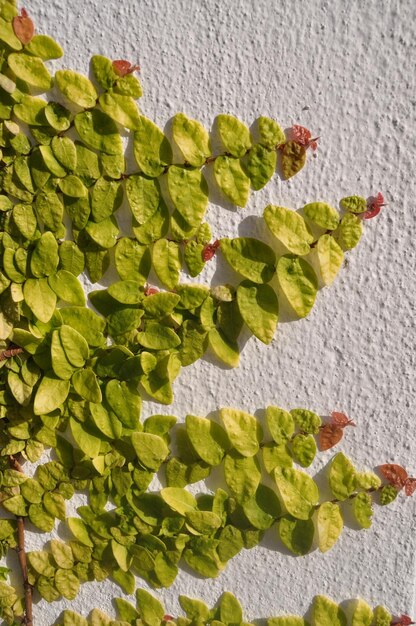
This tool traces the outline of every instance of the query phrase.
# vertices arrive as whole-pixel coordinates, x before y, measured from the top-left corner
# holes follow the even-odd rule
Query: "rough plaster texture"
[[[209,126],[218,112],[233,113],[249,124],[261,113],[276,118],[285,126],[300,122],[322,137],[316,159],[310,159],[304,172],[285,183],[277,177],[263,190],[252,195],[248,207],[238,212],[211,202],[207,216],[217,236],[258,235],[267,238],[258,218],[268,202],[296,208],[317,198],[335,203],[344,195],[383,192],[389,205],[376,220],[368,223],[360,246],[348,255],[348,263],[333,286],[320,292],[312,314],[306,320],[281,324],[272,345],[268,347],[251,338],[244,347],[240,368],[226,371],[208,360],[185,369],[175,385],[176,402],[168,408],[145,402],[144,416],[163,411],[184,417],[187,412],[203,415],[229,404],[254,412],[272,403],[289,408],[306,406],[324,415],[334,409],[343,410],[357,421],[358,427],[348,431],[341,448],[361,466],[371,468],[382,462],[400,462],[415,474],[415,295],[416,234],[414,165],[415,149],[415,48],[413,32],[416,10],[413,0],[313,0],[307,1],[237,0],[125,0],[121,2],[106,0],[32,0],[29,7],[41,32],[52,34],[63,46],[66,57],[55,65],[87,72],[89,57],[94,53],[141,62],[144,93],[140,108],[163,128],[173,114],[181,110]],[[183,593],[214,603],[224,589],[232,590],[244,603],[247,619],[285,612],[306,612],[315,593],[325,593],[339,601],[360,595],[373,604],[383,602],[394,611],[413,612],[416,537],[414,533],[416,500],[401,496],[391,507],[376,508],[373,529],[359,532],[347,527],[336,547],[324,556],[316,552],[300,559],[283,554],[272,531],[259,548],[239,554],[216,580],[201,580],[183,569],[171,589],[159,591],[170,613],[178,611],[177,595]],[[112,612],[111,597],[123,594],[111,583],[85,584],[71,608],[87,613],[94,605]],[[40,604],[35,608],[36,626],[50,625],[67,603]],[[231,274],[214,261],[200,279],[221,282]],[[317,473],[332,456],[328,451],[312,466]],[[32,546],[42,546],[41,536],[32,534]]]

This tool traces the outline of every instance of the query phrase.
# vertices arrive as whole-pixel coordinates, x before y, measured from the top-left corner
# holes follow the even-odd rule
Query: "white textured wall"
[[[319,294],[315,309],[306,320],[281,325],[272,346],[266,347],[253,338],[246,343],[240,368],[230,372],[205,360],[184,370],[175,385],[176,399],[172,408],[146,402],[143,413],[207,414],[221,406],[236,405],[252,413],[272,402],[287,408],[305,406],[325,415],[333,409],[344,410],[358,422],[358,428],[347,430],[342,449],[364,467],[370,468],[382,462],[400,462],[415,475],[415,293],[416,237],[414,164],[415,154],[415,48],[413,30],[416,14],[413,0],[256,0],[122,0],[32,0],[27,6],[40,31],[53,35],[65,48],[65,57],[55,65],[87,72],[89,57],[94,53],[141,62],[144,93],[141,103],[143,113],[163,127],[173,114],[181,110],[210,126],[217,113],[234,113],[249,124],[261,113],[276,118],[286,127],[297,121],[321,136],[317,159],[310,159],[305,170],[288,183],[275,178],[264,190],[253,195],[245,211],[232,212],[211,203],[207,216],[218,236],[260,235],[258,216],[269,202],[295,208],[318,198],[335,204],[343,195],[383,192],[389,205],[376,219],[366,224],[365,236],[334,285]],[[372,603],[384,602],[394,611],[413,612],[416,537],[414,533],[416,500],[400,496],[392,506],[376,509],[373,529],[359,532],[346,528],[339,543],[327,554],[314,553],[300,559],[282,553],[272,531],[261,547],[239,554],[216,580],[201,580],[182,570],[172,588],[160,591],[170,613],[178,611],[177,594],[195,595],[213,603],[225,588],[237,594],[244,603],[248,619],[286,611],[305,612],[315,593],[326,593],[339,601],[360,595]],[[72,608],[86,612],[95,606],[111,611],[111,596],[120,594],[114,585],[106,583],[84,585]],[[36,606],[36,626],[51,625],[65,603]],[[203,278],[221,282],[225,274],[213,262]],[[313,467],[319,470],[332,455],[326,452]],[[33,545],[41,546],[41,535],[32,535]]]

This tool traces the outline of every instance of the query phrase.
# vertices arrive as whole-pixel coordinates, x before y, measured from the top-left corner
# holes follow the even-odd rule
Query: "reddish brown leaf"
[[[342,428],[348,425],[353,426],[355,426],[354,422],[347,417],[344,413],[338,412],[332,412],[331,415],[331,424],[337,425],[338,426]]]
[[[146,296],[155,295],[153,294],[159,293],[159,291],[156,287],[148,286],[147,286],[144,291],[144,295]]]
[[[129,61],[123,60],[115,60],[112,64],[115,71],[120,77],[125,76],[135,71],[141,70],[139,65],[132,65]]]
[[[173,621],[174,619],[174,617],[170,615],[166,614],[165,616],[164,614],[163,620],[166,621]]]
[[[405,492],[406,495],[409,496],[413,495],[413,494],[416,490],[416,478],[408,478],[405,482],[404,486]]]
[[[409,626],[414,623],[409,616],[403,614],[399,617],[395,618],[391,621],[391,625],[398,626]]]
[[[399,489],[403,488],[408,478],[408,474],[406,470],[402,467],[396,464],[385,464],[380,467],[380,471],[390,484]]]
[[[211,244],[206,244],[203,249],[201,255],[202,255],[202,259],[205,263],[211,259],[212,259],[220,245],[220,241],[216,240]]]
[[[379,192],[376,197],[372,196],[367,199],[367,209],[364,213],[360,214],[363,219],[370,219],[378,215],[382,207],[385,206],[384,199],[383,195]]]
[[[333,447],[342,439],[343,435],[343,429],[335,424],[326,424],[320,429],[319,436],[319,447],[321,451],[325,451]]]
[[[12,26],[15,34],[22,44],[25,45],[29,43],[34,35],[35,29],[33,22],[27,13],[25,9],[22,9],[20,15],[13,18]]]
[[[289,137],[299,145],[306,149],[310,147],[314,152],[317,148],[317,141],[320,137],[313,138],[310,131],[306,128],[302,126],[298,125],[293,125],[289,132]]]

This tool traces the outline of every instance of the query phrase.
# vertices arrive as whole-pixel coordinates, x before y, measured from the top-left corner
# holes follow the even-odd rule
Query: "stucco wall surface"
[[[217,236],[253,235],[269,240],[258,219],[268,202],[294,208],[316,199],[336,204],[341,197],[355,193],[366,196],[382,190],[388,205],[377,218],[367,223],[362,243],[348,255],[348,262],[332,286],[320,291],[313,311],[305,320],[280,324],[273,343],[268,348],[253,338],[246,342],[238,370],[226,370],[209,358],[185,369],[175,384],[175,403],[167,408],[145,401],[143,416],[159,413],[214,415],[219,406],[237,406],[254,413],[272,403],[286,408],[307,407],[323,415],[340,409],[356,420],[357,428],[348,430],[340,447],[360,468],[372,468],[383,462],[398,462],[416,474],[415,383],[415,297],[416,235],[414,166],[416,109],[414,29],[416,10],[413,0],[294,0],[223,0],[122,0],[31,0],[28,7],[40,31],[54,36],[64,48],[66,56],[54,65],[88,73],[90,55],[97,53],[140,62],[144,96],[140,103],[142,112],[162,127],[180,110],[210,127],[218,112],[235,114],[250,125],[261,113],[273,117],[286,127],[299,122],[321,137],[316,158],[310,158],[303,172],[288,182],[276,176],[263,191],[253,193],[246,209],[237,211],[211,202],[206,216]],[[269,532],[260,547],[237,555],[216,580],[203,580],[182,569],[173,587],[159,592],[171,614],[178,612],[177,596],[182,593],[214,603],[224,589],[234,592],[244,603],[246,620],[285,612],[305,613],[315,593],[326,593],[338,601],[360,595],[372,604],[385,603],[392,611],[416,613],[414,602],[416,536],[415,531],[416,498],[401,496],[387,508],[376,507],[372,530],[359,532],[347,526],[338,544],[324,556],[316,551],[299,559],[282,552],[273,530]],[[111,597],[122,595],[116,586],[108,582],[83,585],[76,601],[35,606],[35,626],[49,626],[65,606],[87,613],[94,605],[112,613]],[[214,284],[235,279],[219,259],[209,264],[199,280]],[[326,452],[313,464],[313,473],[319,473],[334,453]],[[42,535],[29,535],[30,546],[42,547]]]

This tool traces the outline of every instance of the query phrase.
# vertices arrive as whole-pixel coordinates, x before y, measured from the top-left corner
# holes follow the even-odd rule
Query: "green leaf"
[[[180,343],[180,339],[176,333],[171,328],[154,322],[147,323],[144,331],[139,333],[137,337],[138,342],[145,348],[153,350],[168,350],[177,347]]]
[[[314,224],[326,230],[332,231],[336,229],[339,223],[340,219],[338,211],[329,205],[323,202],[315,202],[305,205],[303,208],[304,215]]]
[[[59,329],[60,339],[68,361],[75,367],[83,367],[85,362],[89,356],[89,350],[87,341],[84,338],[79,332],[67,325],[63,324]]]
[[[309,626],[308,622],[301,617],[290,615],[285,616],[268,618],[267,622],[267,626]]]
[[[89,536],[89,533],[86,526],[82,520],[78,518],[74,518],[70,517],[71,518],[67,518],[67,522],[70,529],[74,536],[82,545],[87,546],[93,548],[94,546]]]
[[[101,390],[98,383],[97,378],[93,370],[89,367],[74,372],[71,382],[77,394],[78,394],[84,399],[93,403],[100,403],[102,400]]]
[[[301,258],[291,255],[284,255],[278,260],[276,271],[280,286],[290,305],[298,316],[302,318],[308,315],[314,304],[318,288],[318,283],[316,275],[311,265]]]
[[[82,75],[70,70],[58,70],[55,74],[55,83],[57,87],[66,98],[72,103],[84,108],[91,108],[95,106],[98,96],[94,86],[87,78]]]
[[[18,78],[28,84],[29,86],[41,91],[46,91],[51,87],[52,79],[50,74],[40,57],[23,54],[13,53],[8,56],[7,61],[10,68],[17,77]]]
[[[141,618],[146,626],[159,626],[165,613],[163,605],[152,595],[144,589],[137,589],[136,591],[137,607],[140,612]]]
[[[315,457],[317,448],[315,440],[311,434],[307,435],[300,433],[293,438],[292,443],[292,451],[295,461],[303,467],[309,467],[312,463]]]
[[[52,138],[51,147],[54,155],[59,162],[66,170],[73,171],[76,169],[77,161],[77,153],[75,144],[69,137],[63,136],[64,137],[56,136]],[[82,191],[82,195],[86,195],[86,190]],[[70,192],[66,195],[72,195]],[[65,194],[67,192],[62,189]]]
[[[77,306],[85,306],[85,293],[80,283],[72,273],[64,269],[63,269],[54,274],[48,276],[48,283],[51,288],[61,300],[70,304]]]
[[[56,295],[50,288],[46,278],[34,279],[31,278],[26,280],[23,287],[23,292],[26,303],[33,313],[41,322],[46,323],[50,320],[55,310],[56,302]]]
[[[219,156],[215,159],[214,166],[214,174],[216,183],[224,195],[231,203],[241,207],[245,207],[249,198],[250,186],[250,179],[245,173],[239,160],[235,158],[226,156]]]
[[[312,626],[347,626],[347,619],[342,609],[338,605],[328,598],[324,596],[315,596],[312,611]]]
[[[214,328],[208,332],[208,338],[209,346],[217,357],[217,358],[230,367],[237,367],[239,364],[239,348],[237,342],[228,339],[222,331]]]
[[[63,218],[63,210],[64,208],[61,201],[55,192],[40,192],[36,198],[36,211],[41,221],[44,223],[48,230],[52,230],[52,232],[56,232],[61,226]]]
[[[167,188],[173,205],[191,228],[199,226],[204,216],[208,203],[208,186],[200,170],[198,169],[188,169],[184,167],[174,165],[169,168],[167,175]]]
[[[310,249],[310,245],[313,241],[313,237],[308,228],[303,217],[294,211],[280,206],[268,205],[263,212],[264,219],[268,227],[275,237],[280,240],[283,244],[291,253],[303,256],[309,253]]]
[[[121,238],[117,243],[115,250],[115,266],[119,275],[122,280],[136,280],[140,285],[144,285],[150,272],[151,262],[151,258],[150,251],[148,247],[128,238]]]
[[[181,515],[186,516],[186,514],[195,510],[197,506],[197,502],[194,496],[183,488],[173,487],[166,487],[160,491],[161,497],[172,510]]]
[[[253,334],[265,344],[271,343],[277,326],[279,309],[278,300],[275,291],[270,285],[256,284],[245,279],[237,288],[237,300],[240,313],[245,323]]]
[[[361,528],[370,528],[372,523],[373,509],[373,502],[370,494],[364,492],[360,492],[353,500],[352,505],[352,509],[353,515],[355,519]]]
[[[334,236],[340,247],[345,251],[354,248],[358,243],[361,238],[363,229],[361,219],[355,215],[350,213],[344,215],[338,228],[334,233]]]
[[[306,161],[306,149],[294,141],[287,141],[282,151],[282,171],[285,179],[289,179],[298,173],[303,167]]]
[[[134,432],[131,439],[134,449],[139,460],[145,467],[151,470],[158,470],[161,464],[169,454],[169,449],[164,440],[157,435],[141,432]]]
[[[114,413],[110,411],[107,411],[103,405],[94,403],[90,403],[89,407],[93,423],[98,429],[102,433],[110,440],[116,440],[120,438],[122,434],[122,425],[120,421]],[[97,457],[99,450],[94,456]]]
[[[71,121],[71,112],[60,104],[56,102],[49,102],[46,107],[44,111],[46,119],[50,126],[55,130],[59,132],[65,131],[70,127]]]
[[[14,206],[12,212],[14,225],[15,224],[20,232],[25,238],[30,239],[34,236],[37,228],[37,220],[32,206],[30,205],[18,204]]]
[[[139,394],[133,385],[113,379],[108,382],[105,389],[105,397],[108,404],[117,417],[126,428],[134,429],[138,429],[140,423],[141,399]]]
[[[332,548],[338,539],[343,529],[343,520],[339,505],[331,502],[325,502],[319,506],[316,517],[317,524],[318,542],[319,548],[321,552],[325,552]]]
[[[96,181],[93,187],[91,197],[91,214],[94,221],[99,222],[110,217],[118,209],[121,204],[123,195],[123,190],[118,181],[109,181],[102,177]]]
[[[26,384],[16,372],[9,371],[7,375],[7,382],[10,390],[13,396],[17,403],[23,406],[27,406],[30,401],[32,393],[32,386]]]
[[[74,121],[76,130],[84,143],[88,146],[96,150],[107,154],[114,155],[121,153],[123,150],[121,139],[115,122],[107,115],[98,109],[94,109],[87,111],[83,111],[75,116]]]
[[[369,605],[365,601],[361,599],[357,599],[354,603],[354,608],[352,616],[351,626],[370,626],[373,622],[373,611]]]
[[[252,144],[249,130],[247,126],[239,120],[233,116],[224,114],[219,114],[215,120],[219,135],[226,152],[231,154],[236,157],[242,157],[250,148]]]
[[[91,68],[95,78],[100,87],[105,90],[108,90],[112,88],[118,77],[117,73],[115,71],[111,60],[101,55],[94,55],[91,59]]]
[[[58,250],[58,245],[54,235],[50,232],[45,232],[37,241],[31,256],[30,265],[31,274],[38,278],[51,275],[55,271],[59,263]]]
[[[165,203],[161,201],[158,208],[150,218],[143,224],[136,225],[133,220],[133,231],[136,238],[140,243],[149,244],[162,238],[167,234],[169,227],[169,212]]]
[[[238,409],[228,408],[224,408],[220,410],[220,417],[224,424],[225,430],[232,445],[238,453],[245,457],[252,457],[259,451],[259,443],[262,438],[262,430],[260,425],[255,417]]]
[[[273,149],[285,143],[286,139],[284,132],[277,122],[273,119],[266,117],[262,116],[257,119],[257,125],[260,141],[261,144],[270,149]]]
[[[333,281],[341,268],[343,263],[344,257],[342,249],[331,235],[327,234],[320,237],[317,244],[317,253],[320,272],[325,285],[330,285]]]
[[[119,228],[116,220],[113,216],[102,220],[98,223],[89,221],[86,226],[85,231],[89,236],[93,242],[102,248],[109,249],[115,245],[119,234]],[[87,267],[88,267],[89,251],[87,251],[86,254]]]
[[[266,486],[260,484],[253,498],[245,503],[243,507],[244,513],[251,525],[260,530],[267,530],[281,514],[281,509],[279,501],[273,490]]]
[[[111,547],[112,553],[118,565],[122,571],[127,572],[131,563],[131,556],[129,559],[128,551],[126,546],[120,544],[112,538],[111,543]]]
[[[175,242],[169,241],[166,239],[160,239],[153,244],[152,253],[153,268],[162,284],[169,289],[174,289],[179,281],[180,272],[182,265],[180,246]]]
[[[73,307],[66,307],[60,310],[62,317],[63,323],[70,326],[81,334],[91,346],[101,346],[104,342],[103,332],[106,325],[104,319],[91,310],[84,307],[71,306]]]
[[[64,498],[62,497],[60,493],[46,493],[43,497],[43,505],[47,513],[65,522],[66,517],[66,513],[65,502]]]
[[[134,217],[139,224],[143,224],[153,216],[159,205],[160,201],[160,193],[159,184],[157,179],[147,178],[142,175],[131,175],[126,182],[126,191],[129,204]]]
[[[198,122],[189,118],[183,113],[178,113],[173,118],[172,129],[173,139],[181,151],[186,162],[195,167],[200,167],[204,164],[206,160],[211,154],[209,135],[203,126]]]
[[[293,419],[298,426],[301,431],[315,435],[319,433],[320,428],[322,421],[320,417],[315,413],[306,409],[292,409],[290,413]]]
[[[295,555],[302,556],[308,553],[312,547],[315,529],[313,519],[300,520],[290,515],[286,515],[279,520],[278,527],[279,536],[283,544]]]
[[[138,126],[134,136],[133,150],[135,159],[141,171],[146,175],[152,178],[160,176],[171,162],[172,158],[172,150],[168,140],[160,129],[150,120],[144,116],[140,116]]]
[[[225,456],[224,468],[225,480],[232,494],[240,504],[244,505],[254,497],[260,482],[261,476],[260,466],[256,457],[243,457],[233,452]]]
[[[355,468],[349,459],[342,453],[337,453],[331,463],[328,476],[329,484],[331,490],[335,498],[339,500],[346,500],[355,490]]]
[[[392,616],[390,612],[384,607],[379,605],[380,606],[376,606],[374,610],[373,621],[374,626],[389,626],[392,620]]]
[[[267,425],[274,441],[278,444],[285,443],[290,440],[295,430],[295,426],[293,416],[289,412],[274,406],[269,406],[266,410],[266,415]]]
[[[220,464],[224,456],[225,452],[229,449],[230,445],[228,438],[223,428],[218,424],[212,420],[187,414],[186,419],[186,431],[193,447],[200,458],[211,466],[215,466]]]
[[[55,576],[55,584],[56,588],[63,597],[69,600],[73,600],[77,596],[79,589],[80,585],[80,581],[75,575],[72,570],[62,569],[57,569]]]
[[[114,602],[117,612],[121,619],[130,623],[134,623],[136,619],[139,619],[140,615],[134,606],[123,598],[114,598]]]
[[[262,451],[263,461],[265,468],[268,473],[272,473],[276,467],[293,467],[293,461],[290,449],[287,443],[273,444],[275,443],[268,443],[263,446]]]
[[[142,305],[147,316],[157,319],[163,318],[172,313],[180,300],[180,296],[176,293],[160,292],[148,296],[143,300]]]
[[[140,116],[138,108],[133,98],[128,95],[120,95],[122,94],[112,93],[105,93],[100,96],[99,101],[101,107],[104,112],[105,113],[119,124],[129,129],[134,130],[138,128],[140,121]]]
[[[290,468],[281,468],[277,467],[274,471],[274,478],[276,482],[280,498],[284,506],[289,514],[298,519],[307,520],[310,516],[314,506],[319,501],[319,491],[317,485],[310,476],[303,472]]]
[[[343,209],[351,213],[359,214],[365,212],[367,209],[367,202],[364,197],[356,196],[350,196],[341,199],[340,204]]]
[[[41,126],[45,124],[45,110],[47,103],[42,99],[26,95],[22,97],[20,102],[14,105],[13,110],[14,114],[22,121],[32,126]]]
[[[2,501],[2,505],[5,510],[17,516],[26,516],[27,514],[26,503],[22,495],[14,495],[14,496],[7,498]]]
[[[276,169],[277,157],[276,151],[268,149],[259,144],[253,145],[253,147],[243,159],[242,164],[245,171],[250,180],[251,186],[255,191],[262,189],[272,177]]]
[[[100,451],[101,445],[101,439],[91,433],[81,424],[71,417],[69,423],[72,435],[76,443],[85,455],[91,458],[97,457]]]
[[[82,182],[81,179],[73,175],[69,175],[59,181],[59,187],[62,192],[69,197],[80,198],[88,196],[88,191]]]
[[[66,608],[63,612],[63,626],[89,626],[88,622],[85,618],[74,612]]]
[[[240,624],[243,619],[243,615],[242,608],[240,604],[233,594],[229,592],[224,592],[221,597],[219,608],[219,613],[220,619],[223,623],[227,625],[236,624]]]
[[[195,599],[180,595],[178,599],[181,607],[185,612],[188,619],[195,620],[201,620],[204,622],[208,619],[209,613],[209,607],[205,603],[200,600]]]
[[[44,60],[49,60],[61,58],[63,55],[63,50],[59,44],[49,36],[37,34],[31,40],[25,47],[25,51]]]
[[[221,251],[228,264],[238,273],[256,283],[268,283],[272,278],[275,271],[276,257],[274,252],[269,246],[257,239],[245,237],[231,239],[221,239]]]
[[[55,539],[51,539],[50,544],[52,554],[55,561],[58,566],[63,569],[72,569],[74,565],[74,559],[73,554],[71,548],[68,544],[62,542]]]
[[[210,511],[190,511],[186,513],[186,517],[187,527],[191,527],[194,532],[206,535],[211,535],[222,526],[222,522],[219,516],[214,513]]]
[[[70,385],[69,381],[60,379],[50,375],[44,375],[37,390],[34,400],[34,405],[33,409],[35,415],[41,415],[50,413],[61,406],[68,396]]]

